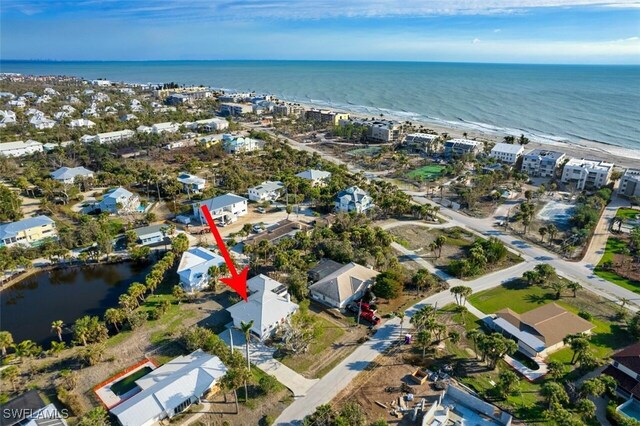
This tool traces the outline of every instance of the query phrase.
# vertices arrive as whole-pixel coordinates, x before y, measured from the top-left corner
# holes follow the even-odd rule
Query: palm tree
[[[573,297],[576,298],[577,296],[577,291],[581,289],[582,288],[580,284],[578,282],[572,281],[567,286],[567,288],[573,292]]]
[[[241,322],[241,329],[245,335],[246,351],[247,367],[250,371],[251,366],[250,365],[250,359],[249,346],[251,334],[251,329],[254,325],[254,321],[252,320],[246,323],[242,321]]]
[[[446,244],[447,238],[446,236],[442,235],[441,235],[437,237],[435,241],[436,248],[438,249],[438,256],[436,256],[440,259],[443,246]]]
[[[416,341],[418,345],[422,350],[422,357],[424,358],[426,355],[426,350],[431,344],[431,334],[429,331],[425,330],[421,330],[418,334],[416,340]]]
[[[104,315],[104,319],[106,323],[112,324],[119,334],[119,329],[118,325],[122,323],[124,319],[124,314],[122,310],[117,308],[108,308]]]
[[[564,290],[566,286],[563,282],[559,281],[555,281],[550,284],[550,286],[555,292],[555,297],[556,299],[560,299],[562,291],[563,290]]]
[[[65,342],[61,341],[60,342],[52,341],[51,343],[51,347],[49,351],[52,354],[57,356],[60,352],[66,348],[66,346]]]
[[[477,359],[477,341],[480,335],[480,331],[476,329],[472,329],[472,330],[467,331],[466,336],[468,339],[472,340],[474,347],[474,352]]]
[[[586,338],[581,335],[571,335],[564,338],[563,341],[565,345],[569,345],[573,352],[573,355],[571,360],[571,364],[575,364],[576,359],[589,350],[589,342]]]
[[[60,342],[62,342],[62,334],[64,323],[62,320],[56,320],[52,322],[51,327],[52,332],[56,333]]]
[[[397,314],[398,318],[400,318],[400,335],[402,338],[403,334],[403,328],[405,316],[405,312],[401,311],[398,311]]]
[[[461,286],[455,286],[450,289],[450,292],[454,295],[456,302],[459,306],[464,306],[466,303],[466,298],[473,293],[470,287],[459,285]]]
[[[3,357],[6,357],[7,351],[7,349],[13,346],[14,342],[13,338],[10,332],[6,331],[0,331],[0,350],[2,354]]]
[[[210,284],[213,284],[213,288],[214,292],[218,289],[217,288],[218,279],[220,275],[220,269],[219,267],[214,265],[209,268],[208,273],[208,274],[210,278]]]
[[[624,298],[620,298],[621,306],[623,309],[629,302],[630,304],[630,300],[626,298],[622,297]],[[1,343],[0,345],[1,347]]]
[[[9,381],[12,385],[13,390],[15,393],[16,389],[16,379],[19,377],[20,373],[18,367],[14,365],[10,365],[2,370],[0,374],[3,380]]]

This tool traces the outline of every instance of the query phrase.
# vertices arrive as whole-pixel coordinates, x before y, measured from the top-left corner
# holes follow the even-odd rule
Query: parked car
[[[369,322],[373,325],[378,325],[380,322],[380,318],[376,316],[374,312],[372,311],[362,311],[360,315],[361,318]]]
[[[265,230],[265,226],[262,224],[255,224],[252,228],[253,232],[258,233],[262,232]]]
[[[263,207],[257,207],[256,210],[257,212],[262,214],[266,213],[266,209]]]

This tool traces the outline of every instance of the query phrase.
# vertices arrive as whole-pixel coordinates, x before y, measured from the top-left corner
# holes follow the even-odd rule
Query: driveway
[[[250,352],[249,356],[252,363],[265,372],[276,377],[278,381],[284,385],[293,392],[294,397],[304,397],[312,386],[318,382],[318,379],[308,379],[291,369],[274,358],[275,349],[269,347],[260,342],[253,340],[249,345]],[[233,342],[234,350],[239,350],[244,356],[246,352],[245,339],[243,332],[233,328],[230,328],[219,334],[221,338],[227,345],[231,346],[231,340],[230,331],[233,335]]]

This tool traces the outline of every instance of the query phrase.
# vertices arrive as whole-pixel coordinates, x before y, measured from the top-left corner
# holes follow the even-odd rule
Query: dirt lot
[[[466,231],[460,230],[459,236],[451,236],[451,230],[461,228],[439,229],[432,229],[415,226],[407,225],[390,229],[389,232],[400,239],[409,248],[436,266],[445,266],[449,264],[451,260],[462,257],[464,253],[464,247],[470,244],[474,241],[475,237]],[[447,241],[443,248],[439,258],[437,252],[433,252],[427,247],[441,235],[446,236]]]

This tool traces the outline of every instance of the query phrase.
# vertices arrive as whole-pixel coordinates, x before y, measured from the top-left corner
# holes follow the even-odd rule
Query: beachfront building
[[[640,341],[614,354],[611,358],[610,365],[607,366],[602,373],[614,378],[618,385],[617,392],[626,398],[635,398],[640,400]]]
[[[182,287],[187,291],[191,293],[205,289],[209,284],[211,277],[209,273],[211,267],[219,267],[226,263],[224,258],[205,248],[201,247],[193,247],[183,253],[177,271]]]
[[[67,167],[61,167],[49,175],[54,179],[64,184],[73,184],[77,177],[84,178],[93,178],[95,174],[91,171],[83,167],[75,167],[71,168]]]
[[[244,153],[255,151],[260,149],[260,142],[256,139],[248,137],[235,136],[230,134],[224,134],[222,138],[223,147],[226,152],[231,154]]]
[[[509,164],[513,166],[524,153],[524,147],[520,145],[504,143],[497,143],[492,149],[489,155],[490,158],[494,158],[501,162]]]
[[[177,180],[183,185],[183,191],[187,193],[197,194],[204,190],[206,184],[206,180],[197,176],[185,172],[181,172],[178,176]]]
[[[116,131],[103,133],[99,133],[95,135],[85,135],[80,138],[80,141],[84,143],[91,143],[96,142],[100,144],[106,144],[118,142],[127,140],[131,138],[135,135],[134,131],[128,129],[126,130]]]
[[[295,176],[308,181],[311,183],[311,186],[323,186],[327,184],[331,177],[331,173],[326,171],[311,169],[304,171],[297,174]]]
[[[248,196],[250,200],[258,202],[267,201],[274,201],[280,197],[284,188],[284,184],[280,181],[266,181],[255,187],[248,188]]]
[[[410,133],[405,136],[403,142],[406,146],[410,147],[415,151],[430,154],[436,151],[436,148],[439,142],[439,137],[437,134],[421,133]]]
[[[316,282],[309,287],[309,296],[313,299],[323,304],[333,308],[343,309],[351,302],[362,297],[367,289],[374,283],[376,277],[379,273],[374,270],[353,262],[343,265],[336,262],[321,262],[318,266],[310,271],[310,275],[316,278]]]
[[[563,347],[565,337],[578,334],[589,335],[595,326],[588,321],[568,311],[554,303],[549,303],[538,308],[519,314],[508,308],[497,311],[492,321],[492,327],[507,336],[515,340],[518,344],[519,351],[532,358],[538,357],[543,358]]]
[[[10,110],[0,110],[0,127],[5,127],[8,125],[12,125],[16,123],[16,113]]]
[[[521,171],[525,172],[531,177],[554,177],[557,169],[561,166],[562,162],[566,159],[566,155],[562,152],[550,151],[542,149],[535,149],[524,154]]]
[[[339,124],[340,120],[349,120],[349,114],[341,112],[336,112],[326,109],[321,109],[313,108],[306,111],[305,114],[305,119],[309,121],[314,121],[314,122],[330,124],[334,126]]]
[[[47,216],[40,215],[32,218],[23,219],[18,221],[4,224],[0,224],[0,247],[17,245],[32,246],[36,246],[47,240],[57,238],[57,232],[55,222]]]
[[[217,197],[197,202],[192,205],[193,212],[193,216],[197,218],[201,224],[207,224],[206,220],[201,210],[201,205],[206,205],[210,212],[213,219],[223,223],[228,223],[237,220],[238,217],[243,216],[247,213],[247,199],[230,193]]]
[[[138,196],[134,194],[122,187],[121,187],[111,189],[104,194],[103,199],[95,207],[102,212],[107,212],[113,214],[125,213],[138,211],[140,204]]]
[[[81,127],[91,128],[95,126],[95,124],[93,121],[86,119],[82,118],[84,119],[75,119],[70,121],[67,125],[71,128],[83,128]]]
[[[603,161],[572,158],[565,164],[561,178],[561,182],[565,184],[574,184],[577,190],[596,189],[609,184],[614,165]]]
[[[283,103],[281,104],[276,104],[273,108],[273,114],[281,116],[290,116],[299,117],[304,114],[304,109],[301,105],[288,103]]]
[[[150,426],[166,422],[178,414],[183,412],[193,404],[198,403],[200,399],[218,390],[220,381],[227,371],[226,367],[219,358],[199,349],[190,354],[178,357],[157,368],[135,381],[133,392],[138,391],[134,395],[110,409],[111,414],[116,417],[120,426]]]
[[[476,156],[482,147],[482,143],[474,140],[464,139],[458,138],[444,141],[444,157],[447,159],[458,158],[464,155],[470,154],[468,155]]]
[[[622,177],[621,176],[620,183],[618,189],[618,195],[624,197],[630,198],[635,197],[640,197],[640,169],[627,169]]]
[[[234,327],[240,328],[243,323],[253,322],[250,332],[261,341],[271,337],[278,328],[282,324],[299,309],[298,305],[292,302],[286,286],[260,273],[247,281],[248,298],[246,302],[243,300],[227,308],[233,320]]]
[[[231,102],[229,103],[224,103],[220,105],[220,115],[225,116],[240,116],[246,114],[253,113],[253,106],[250,104],[244,104]]]
[[[401,132],[400,124],[398,122],[387,120],[371,120],[355,118],[349,118],[345,119],[340,119],[338,123],[341,127],[353,126],[364,129],[362,136],[363,139],[367,141],[381,143],[394,143],[399,141]]]
[[[25,142],[21,141],[0,143],[0,156],[11,157],[19,157],[28,155],[39,152],[43,152],[43,144],[39,142],[32,140],[28,140]]]
[[[336,197],[335,205],[335,209],[340,212],[350,212],[363,213],[374,207],[373,200],[367,192],[356,186],[352,186],[338,193]]]

